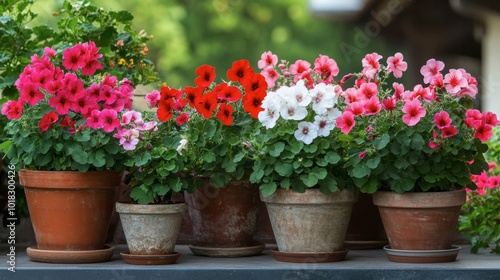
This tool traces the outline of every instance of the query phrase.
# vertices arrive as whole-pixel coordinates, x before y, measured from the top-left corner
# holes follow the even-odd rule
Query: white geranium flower
[[[300,106],[294,101],[290,101],[282,104],[280,109],[280,113],[283,119],[288,120],[301,120],[305,118],[307,116],[308,112],[306,107]]]
[[[186,139],[182,139],[181,138],[180,143],[176,150],[177,150],[177,152],[181,155],[182,155],[182,151],[187,148],[188,144],[188,140]]]
[[[301,141],[305,144],[307,145],[311,143],[316,137],[317,139],[317,130],[316,126],[312,123],[308,122],[301,122],[298,124],[298,128],[295,132],[294,135],[297,140]]]
[[[314,125],[316,126],[317,130],[317,135],[320,136],[324,137],[329,136],[330,132],[334,127],[335,129],[335,123],[330,119],[326,116],[324,116],[316,115]]]
[[[273,92],[270,92],[263,101],[261,107],[265,109],[259,113],[258,116],[259,121],[268,129],[273,128],[276,124],[277,121],[280,116],[279,110],[281,106],[280,98]]]
[[[321,83],[315,86],[309,93],[312,99],[313,109],[318,115],[322,115],[326,113],[328,108],[332,108],[337,102],[337,97],[335,93],[332,85],[328,85]]]
[[[327,111],[325,115],[328,120],[334,123],[335,123],[336,119],[342,115],[342,112],[336,108],[327,108]]]
[[[292,88],[293,90],[291,93],[293,101],[294,99],[298,105],[301,106],[305,107],[311,103],[312,98],[309,94],[309,90],[305,87],[304,82],[303,80],[299,80],[296,85]]]

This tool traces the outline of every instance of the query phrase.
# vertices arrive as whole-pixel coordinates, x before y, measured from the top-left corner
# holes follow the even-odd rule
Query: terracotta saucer
[[[84,250],[80,251],[58,250],[46,250],[38,249],[37,246],[32,246],[27,248],[26,252],[32,261],[52,263],[85,263],[104,262],[109,260],[113,255],[114,251],[114,247],[107,246],[103,249],[99,250]]]
[[[189,247],[193,254],[200,256],[217,257],[243,257],[259,255],[261,254],[265,246],[264,244],[257,244],[253,246],[243,247],[224,248],[210,247],[206,247],[190,245]]]
[[[272,249],[271,251],[277,261],[285,262],[302,263],[317,263],[336,262],[344,260],[349,250],[346,250],[331,252],[304,253],[300,252],[281,252],[276,249]]]
[[[389,243],[387,240],[375,240],[373,241],[345,241],[344,243],[346,248],[350,250],[359,250],[378,249],[382,248]]]
[[[461,247],[457,246],[451,246],[451,249],[443,250],[403,250],[391,249],[388,245],[383,248],[385,250],[389,260],[394,262],[415,263],[429,263],[450,262],[455,261]]]
[[[170,253],[172,254],[160,255],[135,255],[131,254],[127,253],[121,253],[121,255],[126,263],[130,264],[139,265],[160,265],[175,264],[180,255],[180,253],[176,252]]]

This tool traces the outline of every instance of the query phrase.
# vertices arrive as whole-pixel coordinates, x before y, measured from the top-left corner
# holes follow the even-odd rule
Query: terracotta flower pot
[[[120,216],[130,254],[137,255],[162,255],[169,254],[173,252],[180,229],[184,214],[187,210],[186,203],[158,205],[143,205],[124,203],[116,203],[116,210]]]
[[[121,172],[108,171],[104,172],[43,171],[23,170],[19,172],[20,183],[24,188],[28,207],[36,238],[37,248],[41,250],[59,250],[72,251],[99,250],[104,248],[106,235],[115,201],[115,191],[121,181]]]
[[[320,192],[319,189],[309,189],[304,193],[300,193],[283,189],[278,189],[273,195],[261,198],[266,204],[272,226],[276,239],[279,251],[282,252],[310,253],[317,252],[334,252],[344,249],[344,241],[351,214],[353,204],[357,199],[358,192],[355,191],[343,190],[327,195]]]
[[[446,250],[450,249],[456,236],[455,232],[461,207],[466,202],[466,194],[465,190],[452,191],[397,194],[399,193],[382,191],[376,192],[373,196],[373,203],[378,206],[391,249],[402,250]]]
[[[226,248],[245,247],[255,245],[254,236],[259,209],[259,195],[258,188],[247,181],[233,181],[219,190],[206,181],[205,186],[192,193],[185,193],[185,200],[189,207],[188,209],[193,228],[194,245],[205,247],[215,247]]]

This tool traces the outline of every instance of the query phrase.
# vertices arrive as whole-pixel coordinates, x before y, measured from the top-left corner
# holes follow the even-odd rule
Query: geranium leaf
[[[376,139],[375,139],[374,143],[374,147],[379,150],[380,150],[386,147],[390,140],[390,136],[386,133],[387,134],[384,134],[380,137]]]
[[[277,142],[269,148],[271,149],[270,150],[269,154],[274,157],[278,157],[284,149],[285,145],[283,142]]]

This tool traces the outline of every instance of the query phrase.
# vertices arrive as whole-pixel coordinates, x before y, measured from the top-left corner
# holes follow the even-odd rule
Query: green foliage
[[[188,144],[183,152],[186,156],[185,172],[192,175],[187,178],[190,180],[189,187],[189,191],[193,191],[202,186],[204,180],[199,180],[195,177],[209,177],[212,185],[218,188],[222,188],[232,180],[239,180],[248,177],[254,161],[248,156],[256,143],[255,136],[259,131],[259,125],[258,121],[250,117],[248,113],[244,112],[240,103],[237,103],[233,116],[234,120],[232,124],[228,126],[224,124],[214,116],[207,119],[193,110],[191,111],[189,122],[181,129],[181,134]]]
[[[185,158],[177,150],[181,140],[178,128],[175,124],[168,122],[160,123],[155,128],[141,133],[139,142],[135,149],[128,151],[127,158],[124,163],[128,171],[126,182],[132,189],[130,195],[131,199],[140,204],[163,204],[172,202],[172,196],[176,193],[182,192],[187,189],[188,184],[185,176],[183,172]],[[157,121],[154,112],[149,111],[145,111],[142,115],[144,121]]]

